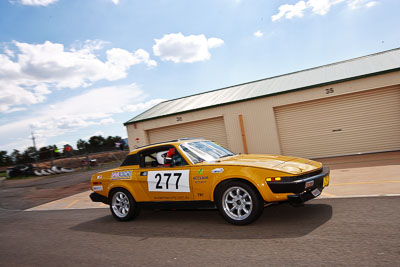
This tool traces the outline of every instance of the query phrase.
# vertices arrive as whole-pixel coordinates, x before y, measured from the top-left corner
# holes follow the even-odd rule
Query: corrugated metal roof
[[[326,84],[338,82],[391,71],[400,70],[400,48],[395,49],[353,59],[331,64],[309,69],[242,84],[207,92],[162,102],[130,120],[125,123],[125,125],[132,123],[185,112],[236,102],[297,90],[305,89]]]

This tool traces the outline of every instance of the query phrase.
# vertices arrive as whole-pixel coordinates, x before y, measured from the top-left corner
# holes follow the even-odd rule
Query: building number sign
[[[326,90],[325,88],[325,92],[328,96],[328,94],[333,94],[334,92],[334,88],[327,88]]]

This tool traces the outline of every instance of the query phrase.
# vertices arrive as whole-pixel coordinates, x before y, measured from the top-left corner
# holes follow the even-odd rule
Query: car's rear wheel
[[[115,219],[119,221],[128,221],[133,219],[139,214],[140,210],[131,194],[126,190],[122,188],[119,188],[112,191],[110,203],[110,208],[111,212]]]
[[[230,223],[237,225],[245,225],[250,223],[257,219],[262,213],[264,206],[264,201],[256,190],[251,186],[244,182],[238,181],[234,181],[224,185],[218,190],[217,197],[217,206],[223,218]]]

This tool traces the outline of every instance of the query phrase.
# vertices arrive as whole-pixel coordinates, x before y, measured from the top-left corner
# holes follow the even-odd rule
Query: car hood
[[[307,173],[321,168],[322,164],[318,162],[307,159],[301,158],[284,156],[274,155],[263,155],[251,154],[245,155],[243,154],[225,158],[221,158],[218,163],[225,165],[235,165],[255,167],[263,168],[268,169],[285,172],[290,174],[297,175]]]

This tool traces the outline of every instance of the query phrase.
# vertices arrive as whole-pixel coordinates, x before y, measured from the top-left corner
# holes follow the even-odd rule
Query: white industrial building
[[[376,152],[400,150],[400,48],[392,50],[287,74],[166,101],[159,104],[126,122],[130,148],[163,141],[188,137],[200,137],[213,140],[237,153],[281,154],[313,158]]]

